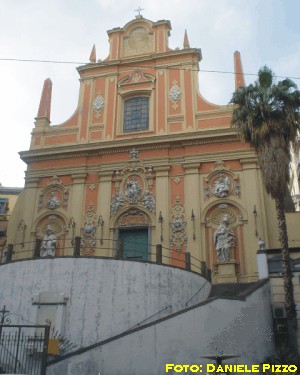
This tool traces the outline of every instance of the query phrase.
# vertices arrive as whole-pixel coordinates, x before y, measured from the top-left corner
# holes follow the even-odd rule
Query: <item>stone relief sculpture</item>
[[[121,195],[117,192],[113,197],[111,203],[111,212],[112,214],[117,212],[120,208],[122,208],[125,204],[124,200]]]
[[[58,208],[62,208],[66,209],[68,205],[69,193],[68,189],[64,186],[62,182],[57,176],[53,176],[50,180],[47,186],[43,188],[39,195],[38,204],[38,210],[47,209],[54,210]]]
[[[47,203],[47,207],[50,209],[54,209],[60,206],[61,205],[61,201],[57,198],[55,191],[52,191],[51,194],[51,196]]]
[[[216,248],[218,260],[223,262],[227,262],[230,261],[231,257],[236,241],[235,235],[234,235],[233,231],[229,228],[228,223],[229,219],[227,214],[225,214],[214,234],[214,243]]]
[[[101,91],[98,91],[96,96],[92,104],[92,107],[95,112],[96,112],[95,116],[97,119],[101,116],[101,112],[104,108],[105,104],[105,101],[102,95]]]
[[[96,227],[93,225],[92,221],[88,220],[85,224],[86,225],[82,228],[82,232],[85,237],[90,237],[94,235],[96,231]]]
[[[127,199],[131,202],[136,202],[140,197],[142,193],[142,187],[139,183],[137,179],[135,177],[131,177],[131,178],[127,180],[124,194]]]
[[[139,159],[139,151],[136,149],[134,148],[130,150],[130,156],[129,154],[130,159]]]
[[[151,212],[155,209],[155,200],[152,192],[146,190],[143,202],[143,206]]]
[[[134,148],[129,151],[129,162],[125,164],[123,168],[119,168],[115,169],[112,177],[113,185],[113,194],[111,200],[110,210],[111,216],[113,216],[122,209],[125,213],[126,208],[129,209],[133,207],[142,211],[145,210],[151,213],[155,214],[155,205],[156,205],[154,193],[152,191],[154,175],[153,174],[153,169],[151,165],[146,166],[139,158],[139,151]]]
[[[176,109],[179,107],[179,104],[178,104],[181,98],[181,91],[177,81],[175,79],[172,83],[172,87],[170,89],[169,93],[169,97],[173,104],[172,106],[175,110]]]
[[[173,232],[173,233],[178,232],[180,232],[184,230],[186,225],[186,223],[181,217],[177,217],[172,221],[170,223],[171,228]]]
[[[57,238],[55,234],[53,232],[51,225],[47,225],[46,232],[41,245],[40,255],[41,257],[52,256],[52,257],[55,256],[56,249],[57,245]]]
[[[219,161],[215,163],[215,167],[211,169],[211,171],[205,179],[204,184],[203,190],[203,194],[205,199],[209,199],[210,197],[214,196],[218,198],[222,198],[226,197],[230,195],[235,195],[236,197],[240,197],[240,188],[239,177],[235,172],[231,171],[229,167],[225,166],[223,161]]]
[[[185,211],[183,206],[181,203],[180,198],[177,194],[176,200],[175,198],[175,203],[172,209],[172,219],[170,222],[171,233],[170,234],[170,246],[174,248],[179,252],[186,248],[187,244],[187,239],[186,226],[187,224],[185,218]]]
[[[213,192],[216,196],[220,198],[225,197],[229,194],[230,190],[230,184],[231,182],[229,178],[225,175],[224,176],[220,176],[218,179],[214,181],[214,185]]]
[[[90,202],[89,206],[86,212],[85,211],[83,227],[81,229],[82,238],[81,239],[81,255],[88,256],[92,256],[95,254],[96,240],[96,228],[97,230],[96,223],[96,211],[95,213],[93,202]]]

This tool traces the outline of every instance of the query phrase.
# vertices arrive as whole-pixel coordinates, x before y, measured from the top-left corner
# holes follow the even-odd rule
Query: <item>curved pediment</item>
[[[143,28],[147,29],[149,32],[152,31],[152,30],[154,23],[153,21],[146,19],[142,17],[137,17],[137,18],[132,20],[126,24],[123,28],[124,32],[128,35],[135,29],[140,27]]]
[[[152,75],[148,73],[144,73],[142,68],[134,68],[131,72],[131,73],[126,76],[119,81],[118,83],[118,87],[120,87],[128,85],[143,83],[154,83],[156,78]]]
[[[171,26],[169,21],[162,20],[155,22],[145,19],[141,16],[137,16],[135,19],[129,22],[122,28],[115,28],[108,31],[108,33],[110,44],[110,54],[108,60],[113,60],[121,58],[131,58],[140,55],[144,55],[156,53],[168,52],[168,38],[170,34]]]

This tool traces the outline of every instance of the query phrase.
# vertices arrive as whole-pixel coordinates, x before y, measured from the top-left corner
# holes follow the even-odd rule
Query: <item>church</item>
[[[91,51],[90,62],[77,68],[80,78],[80,87],[78,105],[73,115],[62,124],[50,125],[52,85],[51,79],[45,79],[29,150],[20,152],[20,157],[27,165],[24,189],[20,195],[9,224],[8,243],[12,245],[8,263],[1,265],[0,281],[14,279],[2,293],[2,299],[11,310],[18,310],[29,320],[39,324],[48,319],[54,327],[78,347],[74,352],[52,358],[46,374],[157,374],[165,372],[165,363],[200,363],[200,356],[223,353],[239,356],[237,363],[259,363],[274,350],[273,316],[266,249],[279,249],[275,209],[263,186],[255,152],[247,143],[241,142],[231,124],[232,106],[209,103],[200,93],[198,73],[202,58],[201,49],[190,47],[187,32],[183,36],[183,48],[170,49],[168,43],[172,26],[168,20],[150,21],[139,15],[124,26],[108,30],[109,52],[106,60],[97,60],[95,45]],[[235,88],[245,85],[240,53],[236,51],[234,56]],[[295,226],[290,228],[294,247],[300,246]],[[11,302],[10,295],[16,295],[15,301]]]

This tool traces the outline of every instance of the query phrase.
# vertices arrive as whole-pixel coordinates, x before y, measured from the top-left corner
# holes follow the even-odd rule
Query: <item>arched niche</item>
[[[208,266],[213,271],[213,275],[219,278],[218,271],[218,265],[222,263],[230,263],[235,264],[235,272],[237,277],[245,272],[245,248],[244,229],[244,225],[247,221],[243,213],[243,209],[234,202],[235,203],[228,201],[220,203],[213,203],[205,210],[205,240],[206,258]],[[231,232],[234,238],[233,242],[234,244],[228,253],[230,253],[227,260],[220,260],[217,249],[216,238],[217,237],[216,232],[224,222],[224,217],[225,219],[226,225]]]
[[[57,239],[57,243],[55,255],[57,256],[61,256],[65,255],[66,249],[66,236],[68,232],[66,223],[66,219],[61,215],[56,213],[51,215],[42,216],[37,222],[36,226],[35,237],[42,240],[46,234],[49,224],[53,233]]]

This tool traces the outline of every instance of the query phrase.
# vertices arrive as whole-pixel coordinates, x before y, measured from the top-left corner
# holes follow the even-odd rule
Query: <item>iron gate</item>
[[[46,375],[46,367],[49,333],[50,326],[17,325],[0,325],[0,374],[11,374]]]

